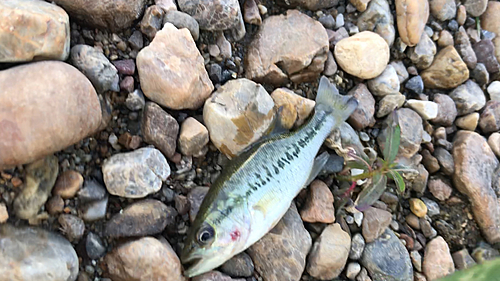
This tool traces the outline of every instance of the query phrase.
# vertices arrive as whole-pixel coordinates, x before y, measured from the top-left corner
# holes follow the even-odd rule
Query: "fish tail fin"
[[[328,113],[333,115],[338,118],[339,123],[343,122],[351,115],[358,105],[358,101],[353,97],[346,96],[340,95],[338,89],[324,76],[322,76],[319,85],[317,93],[315,110],[322,110]]]

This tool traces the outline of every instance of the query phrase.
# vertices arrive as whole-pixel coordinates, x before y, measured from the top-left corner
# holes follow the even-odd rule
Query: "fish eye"
[[[204,245],[208,244],[213,238],[215,234],[214,228],[209,225],[207,225],[203,227],[198,231],[197,239],[199,243],[199,244]]]

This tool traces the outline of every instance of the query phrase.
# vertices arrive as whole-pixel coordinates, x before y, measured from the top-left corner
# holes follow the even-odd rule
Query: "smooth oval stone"
[[[34,280],[41,281],[75,281],[78,275],[79,267],[78,257],[72,246],[66,239],[59,235],[39,228],[25,227],[15,227],[9,224],[0,225],[0,280],[5,280],[28,281]]]
[[[96,131],[100,127],[102,115],[100,103],[97,95],[90,81],[81,73],[77,69],[66,63],[54,61],[43,61],[14,67],[0,72],[0,152],[0,170],[4,168],[29,163],[70,146]]]

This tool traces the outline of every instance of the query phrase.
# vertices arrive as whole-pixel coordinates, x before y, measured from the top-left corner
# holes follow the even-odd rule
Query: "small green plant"
[[[436,281],[468,281],[472,280],[477,281],[500,281],[500,258],[496,259],[492,260],[479,264],[475,265],[470,268],[464,270],[460,270],[450,275]]]

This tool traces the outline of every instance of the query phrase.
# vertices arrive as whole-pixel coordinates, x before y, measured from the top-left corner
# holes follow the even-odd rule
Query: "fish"
[[[232,257],[250,247],[274,227],[284,215],[299,192],[315,179],[329,161],[330,156],[327,152],[317,155],[324,141],[330,133],[350,116],[357,107],[358,101],[352,97],[340,95],[337,89],[326,77],[322,75],[318,88],[314,113],[305,124],[293,131],[285,131],[280,125],[278,117],[273,132],[265,136],[235,157],[231,159],[214,182],[203,200],[195,219],[189,229],[181,255],[181,260],[185,269],[183,274],[187,277],[193,277],[217,268]]]

